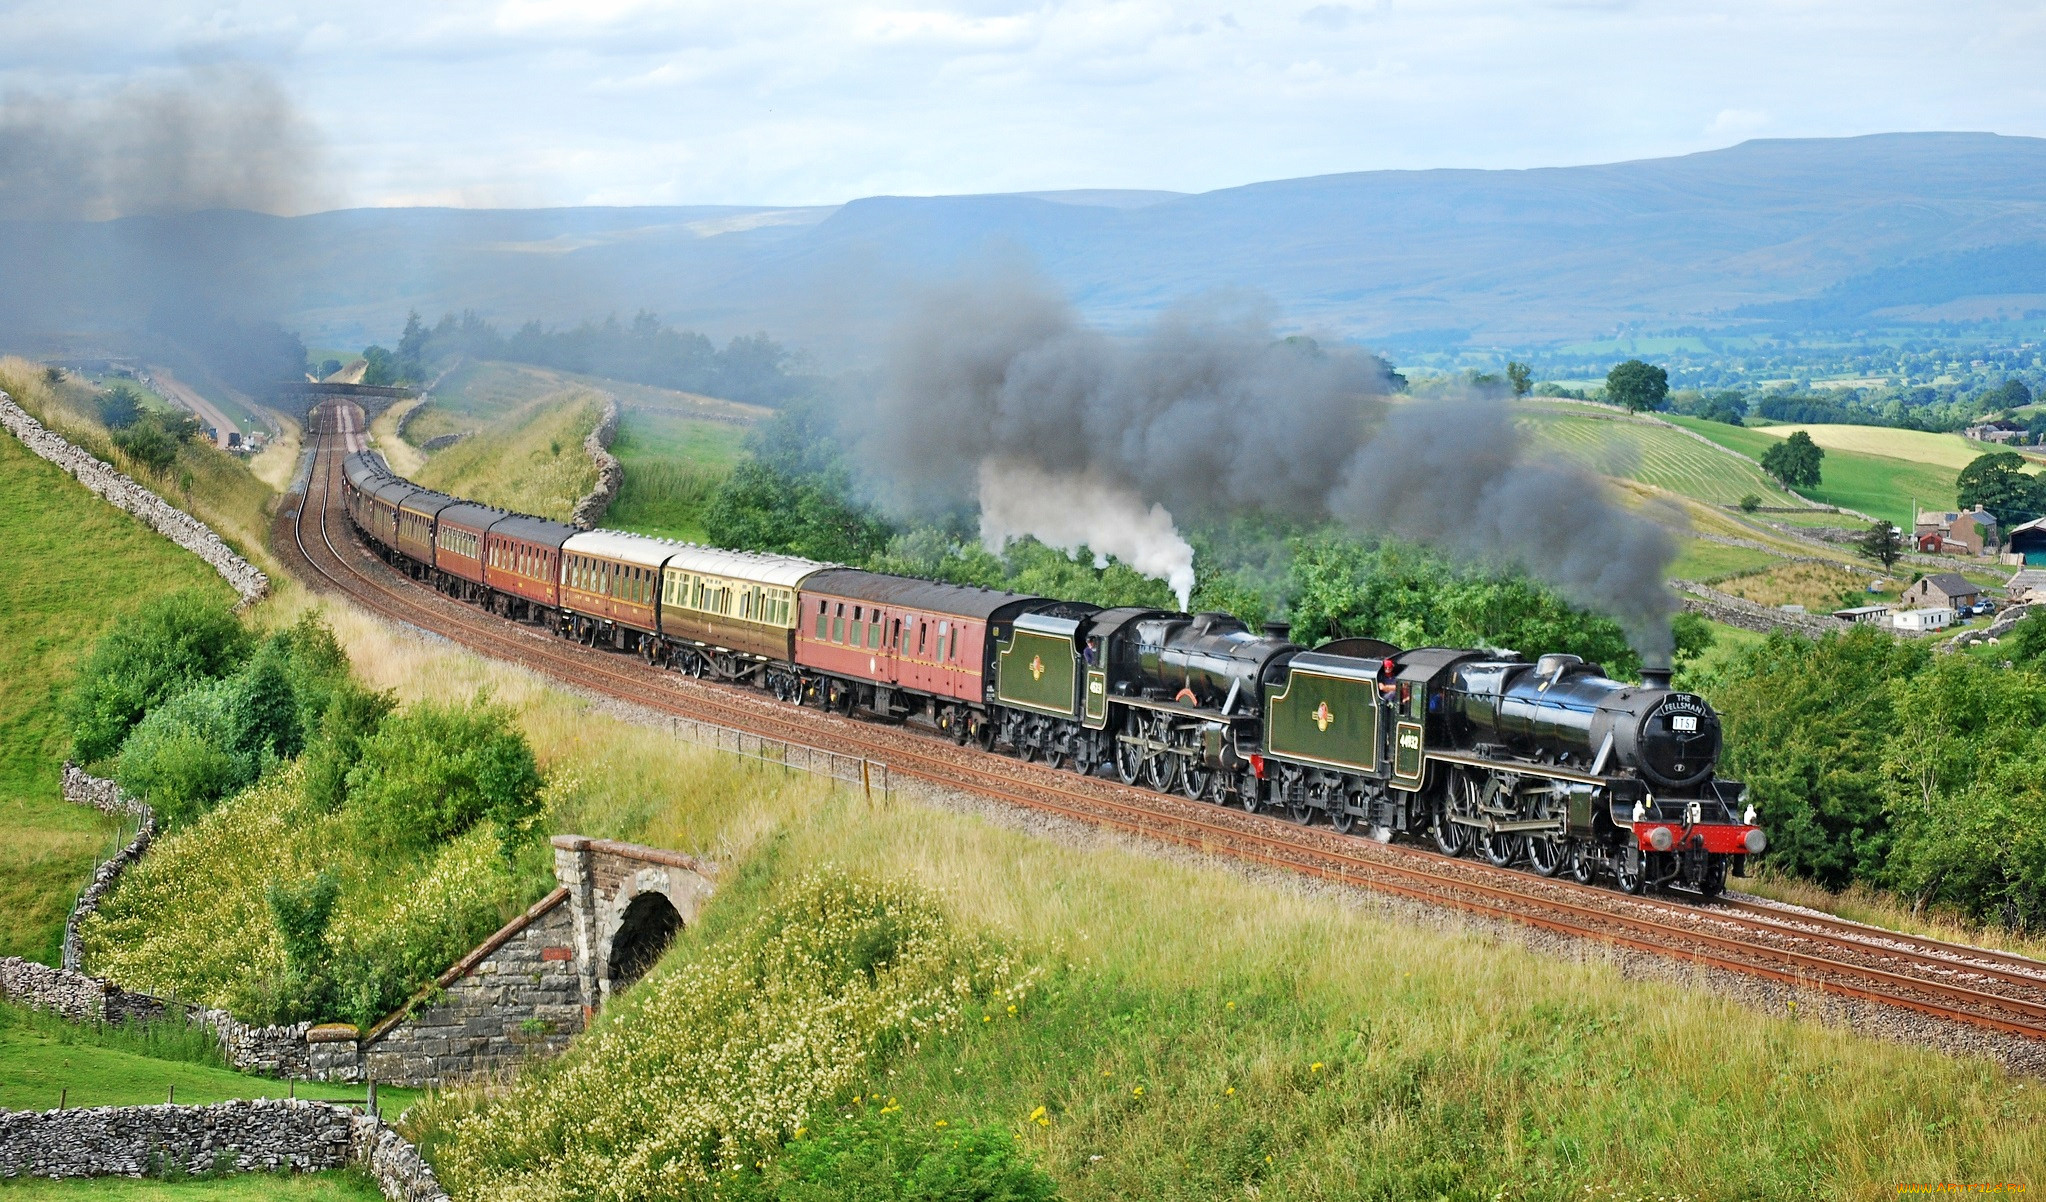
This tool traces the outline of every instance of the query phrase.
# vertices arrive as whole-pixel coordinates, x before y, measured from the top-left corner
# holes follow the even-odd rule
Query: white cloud
[[[1708,7],[1489,0],[1363,0],[1264,7],[1223,0],[937,0],[717,3],[706,0],[367,0],[344,6],[291,0],[80,0],[0,8],[0,89],[85,88],[199,57],[270,62],[325,135],[356,204],[432,197],[524,203],[832,203],[871,192],[923,193],[1117,186],[1200,190],[1269,178],[1384,167],[1519,166],[1608,161],[1699,150],[1753,136],[1837,135],[1892,129],[1963,128],[2046,135],[2046,11],[2030,4],[1967,0],[1933,8],[1911,0],[1741,0]]]

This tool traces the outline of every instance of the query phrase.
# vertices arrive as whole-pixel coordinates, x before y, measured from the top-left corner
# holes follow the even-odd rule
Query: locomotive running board
[[[1449,753],[1427,752],[1424,758],[1429,761],[1456,764],[1488,769],[1510,775],[1534,776],[1602,786],[1608,785],[1610,779],[1555,766],[1513,762],[1509,764],[1480,757]]]

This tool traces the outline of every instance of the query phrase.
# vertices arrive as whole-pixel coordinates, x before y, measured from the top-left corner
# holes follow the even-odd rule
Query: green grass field
[[[338,1083],[285,1081],[235,1072],[226,1067],[210,1034],[171,1022],[131,1027],[94,1028],[0,1001],[0,1109],[25,1110],[51,1109],[61,1101],[72,1107],[161,1103],[174,1095],[179,1103],[202,1104],[231,1099],[288,1096],[358,1103],[364,1100],[364,1087]],[[379,1088],[379,1107],[393,1116],[422,1096],[416,1089]]]
[[[1805,492],[1814,501],[1851,508],[1909,528],[1914,520],[1913,501],[1925,508],[1950,508],[1954,505],[1957,468],[1846,449],[1827,449],[1821,464],[1821,485]],[[1758,460],[1776,442],[1788,437],[1789,427],[1744,428],[1689,418],[1673,417],[1668,420]],[[1877,441],[1866,445],[1901,446],[1901,441]],[[1876,431],[1888,435],[1912,434],[1916,431]],[[1858,430],[1862,427],[1831,427],[1835,430]],[[1851,523],[1851,519],[1841,519],[1834,524]]]
[[[1798,504],[1753,464],[1719,452],[1683,434],[1653,422],[1595,415],[1560,407],[1530,406],[1523,417],[1537,448],[1562,454],[1591,470],[1614,477],[1630,479],[1712,504],[1735,504],[1748,494],[1762,496],[1769,505]]]
[[[624,471],[624,483],[605,520],[605,526],[697,542],[705,541],[701,515],[721,482],[744,455],[745,426],[731,422],[691,418],[663,410],[629,408],[623,411],[619,433],[612,448]]]
[[[0,692],[0,846],[0,953],[54,962],[69,906],[97,863],[125,838],[114,820],[60,800],[57,778],[70,736],[56,710],[72,662],[110,625],[154,593],[196,587],[228,604],[234,595],[216,573],[130,516],[105,504],[58,468],[32,455],[11,436],[0,435],[0,554],[10,569],[0,573],[0,676],[9,686]]]
[[[1715,543],[1697,539],[1680,540],[1680,554],[1668,572],[1672,578],[1696,581],[1708,581],[1731,574],[1765,567],[1782,561],[1780,557],[1767,552]]]
[[[100,1177],[54,1181],[30,1178],[0,1180],[0,1198],[10,1202],[241,1202],[266,1202],[272,1198],[289,1202],[381,1202],[383,1195],[367,1174],[352,1170],[303,1175],[257,1173],[178,1181]]]

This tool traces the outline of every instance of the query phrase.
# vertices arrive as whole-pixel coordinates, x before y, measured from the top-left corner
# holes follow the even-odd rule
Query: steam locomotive
[[[1303,825],[1323,819],[1338,832],[1429,841],[1442,852],[1590,883],[1604,875],[1629,894],[1673,884],[1713,897],[1767,844],[1740,783],[1717,777],[1720,721],[1702,697],[1671,689],[1667,671],[1631,685],[1572,655],[1400,647],[1360,637],[1301,648],[1282,622],[1254,631],[1229,614],[1118,608],[891,576],[791,557],[726,551],[614,531],[587,531],[452,498],[396,477],[370,452],[344,462],[345,510],[365,541],[394,566],[454,596],[590,645],[603,645],[691,675],[765,689],[783,701],[930,727],[954,740],[1250,811],[1273,810]]]

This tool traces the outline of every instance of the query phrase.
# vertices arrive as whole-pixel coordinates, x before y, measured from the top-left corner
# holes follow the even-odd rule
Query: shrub
[[[304,757],[303,787],[306,795],[323,813],[339,809],[346,800],[346,773],[360,761],[362,740],[374,733],[397,706],[393,693],[364,690],[344,680],[330,695],[329,702],[316,727],[310,732]]]
[[[123,788],[152,805],[168,829],[184,825],[224,797],[256,781],[265,762],[248,747],[234,688],[229,682],[214,682],[187,690],[149,713],[124,742],[116,776]]]
[[[147,710],[199,682],[227,676],[248,653],[251,639],[233,615],[195,591],[180,591],[149,601],[133,616],[115,625],[95,646],[78,669],[64,705],[73,733],[72,757],[88,764],[112,755]]]
[[[972,1126],[910,1131],[896,1115],[883,1115],[876,1103],[853,1108],[848,1114],[819,1121],[820,1129],[790,1143],[759,1180],[759,1197],[780,1202],[834,1202],[845,1198],[868,1202],[1048,1202],[1058,1195],[1054,1181],[1028,1158],[1012,1135],[1002,1130]]]
[[[175,462],[179,443],[160,424],[152,421],[139,421],[113,433],[113,443],[130,459],[153,472],[163,473]]]
[[[531,749],[514,725],[511,712],[480,697],[466,705],[419,704],[382,722],[359,740],[359,761],[345,773],[348,804],[365,833],[387,846],[415,851],[429,849],[487,820],[496,825],[507,852],[538,816],[541,779]]]
[[[1906,680],[1924,666],[1929,653],[1921,643],[1899,640],[1875,628],[1858,627],[1814,642],[1779,633],[1729,658],[1701,688],[1719,711],[1726,728],[1721,772],[1747,783],[1769,833],[1771,863],[1833,889],[1858,878],[1874,880],[1881,871],[1889,845],[1885,761],[1888,742],[1898,722],[1891,682]]]

